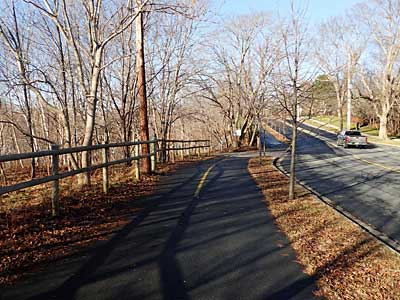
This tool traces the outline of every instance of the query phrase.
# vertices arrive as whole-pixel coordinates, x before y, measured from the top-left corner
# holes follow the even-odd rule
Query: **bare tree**
[[[75,59],[75,64],[80,87],[86,99],[85,127],[82,145],[88,147],[92,142],[95,124],[100,76],[101,71],[108,65],[104,64],[103,55],[108,44],[127,29],[137,17],[137,13],[141,11],[145,2],[138,8],[136,13],[133,9],[133,5],[130,0],[125,4],[119,4],[115,7],[105,7],[101,0],[96,0],[79,3],[77,2],[69,2],[64,0],[51,3],[46,0],[38,1],[24,0],[30,4],[51,20],[58,29],[71,49]],[[89,153],[86,152],[82,154],[82,168],[89,166]],[[86,174],[82,178],[82,184],[89,184],[90,177]],[[80,11],[85,11],[83,20]],[[110,24],[116,24],[111,27]]]
[[[357,17],[361,24],[364,24],[366,33],[371,37],[370,44],[368,48],[369,52],[359,70],[360,80],[362,84],[359,88],[361,97],[368,100],[373,106],[380,121],[379,133],[379,137],[386,140],[388,136],[387,128],[389,115],[394,105],[399,98],[400,94],[400,76],[399,72],[400,46],[400,16],[398,12],[400,11],[400,2],[395,0],[373,0],[368,3],[360,4],[355,11]]]
[[[208,100],[219,109],[224,121],[224,129],[220,131],[223,135],[227,145],[241,146],[247,138],[247,144],[251,144],[254,140],[257,129],[258,116],[262,109],[267,98],[268,79],[277,61],[276,45],[272,37],[271,28],[271,19],[266,14],[256,14],[249,16],[245,16],[227,22],[223,32],[214,40],[220,40],[222,44],[210,45],[213,59],[207,72],[201,75],[198,82],[203,90],[202,97]],[[234,133],[239,128],[240,134],[236,139]]]
[[[137,79],[135,70],[136,60],[136,49],[134,41],[136,31],[132,28],[127,30],[118,37],[113,45],[107,50],[106,55],[121,59],[115,59],[115,62],[108,67],[107,72],[103,72],[102,80],[104,89],[103,94],[105,98],[104,100],[111,103],[113,113],[108,118],[104,120],[109,128],[110,135],[114,129],[118,134],[118,140],[125,142],[131,141],[138,135],[137,104]],[[131,155],[129,147],[124,147],[125,157],[129,157]],[[105,140],[110,140],[109,135]]]
[[[30,77],[30,72],[28,64],[30,59],[29,56],[29,52],[31,41],[27,36],[29,32],[22,32],[14,0],[9,8],[10,13],[9,18],[9,23],[6,23],[5,19],[0,20],[0,37],[11,54],[15,62],[19,79],[16,84],[22,86],[22,96],[24,107],[24,114],[27,123],[28,131],[26,132],[11,119],[1,121],[12,125],[24,134],[29,137],[29,142],[32,152],[35,151],[35,137],[32,111],[33,107],[29,91],[33,92],[33,93],[39,101],[41,105],[45,107],[49,110],[58,113],[57,109],[46,101],[41,90],[35,85],[33,83]],[[31,177],[35,177],[36,170],[35,165],[35,160],[32,158],[31,169]],[[17,100],[20,94],[16,93]]]
[[[182,105],[197,91],[190,88],[194,77],[198,72],[198,67],[194,56],[196,45],[195,35],[198,30],[202,15],[201,13],[202,7],[193,6],[192,10],[198,13],[192,13],[193,17],[188,18],[186,15],[154,15],[149,26],[158,29],[152,31],[149,35],[149,45],[151,56],[149,59],[150,79],[150,92],[151,109],[154,129],[158,137],[163,140],[162,149],[166,149],[165,140],[171,136],[174,122],[179,118],[177,111],[180,105]],[[162,159],[166,160],[166,152],[162,151]]]
[[[321,25],[319,32],[318,47],[315,51],[320,67],[329,80],[333,85],[335,90],[337,103],[337,115],[338,115],[340,131],[343,130],[344,119],[343,110],[347,100],[348,107],[347,128],[351,118],[351,87],[352,79],[356,70],[356,66],[360,58],[362,51],[365,46],[364,36],[355,31],[356,27],[349,18],[334,17]]]
[[[313,78],[314,73],[310,66],[310,52],[308,46],[311,42],[306,21],[306,10],[295,8],[292,1],[291,8],[291,13],[290,17],[286,22],[282,22],[280,26],[280,33],[282,41],[282,48],[283,58],[275,74],[275,86],[276,98],[281,106],[290,116],[292,127],[291,152],[290,167],[289,194],[289,199],[294,199],[296,178],[295,172],[297,143],[297,133],[300,122],[300,108],[305,108],[311,111],[312,101],[310,97],[311,87],[311,78]]]

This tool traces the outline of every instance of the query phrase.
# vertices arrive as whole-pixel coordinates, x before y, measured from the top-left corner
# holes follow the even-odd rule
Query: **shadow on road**
[[[393,168],[398,168],[398,162],[394,150],[389,151],[384,147],[372,145],[366,149],[348,148],[350,149],[333,148],[316,138],[307,134],[303,134],[299,137],[296,167],[297,178],[315,190],[321,195],[325,196],[359,219],[396,241],[400,241],[400,217],[398,213],[400,206],[397,188],[400,183],[400,179],[397,173],[381,167],[379,165],[387,165]],[[289,171],[290,158],[286,156],[282,162],[283,169]],[[309,126],[302,125],[308,129],[318,131]],[[364,160],[357,159],[352,155],[356,155]],[[332,138],[332,133],[324,135]]]
[[[119,231],[108,241],[103,245],[97,248],[94,255],[71,277],[66,280],[62,285],[53,290],[29,298],[29,300],[58,299],[75,299],[75,295],[77,291],[91,281],[90,277],[103,265],[114,249],[118,247],[120,243],[122,243],[129,233],[130,233],[145,220],[148,215],[157,208],[163,199],[174,193],[198,177],[200,173],[200,169],[196,168],[196,172],[194,173],[184,181],[176,181],[172,183],[176,185],[166,193],[152,199],[147,205],[134,219],[134,220],[125,226]],[[110,277],[112,274],[108,274]]]
[[[303,299],[313,299],[312,291],[316,289],[315,278],[303,274],[288,240],[275,226],[273,217],[269,214],[263,202],[263,195],[247,171],[248,157],[239,156],[222,159],[211,172],[199,198],[193,197],[198,181],[210,163],[206,163],[197,168],[185,170],[181,175],[170,179],[171,186],[163,185],[164,193],[160,196],[149,200],[148,205],[133,221],[118,232],[108,241],[94,249],[94,254],[70,275],[59,284],[52,282],[51,276],[35,285],[35,291],[29,284],[7,299],[155,299]]]
[[[194,197],[179,218],[175,228],[167,240],[160,256],[159,263],[161,278],[161,284],[163,299],[168,300],[182,299],[183,300],[190,299],[187,293],[184,281],[184,277],[178,261],[176,257],[176,252],[178,245],[183,238],[185,232],[190,223],[190,219],[200,200],[200,197]],[[222,169],[218,167],[218,173],[214,176],[209,184],[211,184],[217,180],[223,173]]]

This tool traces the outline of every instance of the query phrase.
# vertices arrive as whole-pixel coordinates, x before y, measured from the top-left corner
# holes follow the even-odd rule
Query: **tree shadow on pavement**
[[[84,285],[91,281],[90,277],[101,267],[110,255],[111,253],[126,237],[133,230],[147,218],[151,212],[155,210],[162,200],[175,192],[199,176],[200,172],[200,168],[196,168],[196,171],[192,175],[182,182],[176,181],[174,182],[175,186],[170,190],[163,194],[154,197],[147,205],[130,223],[125,226],[114,235],[104,244],[96,248],[95,252],[74,275],[70,277],[60,286],[50,291],[33,296],[27,299],[32,300],[55,299],[75,299],[76,292]]]
[[[190,299],[187,293],[182,272],[176,257],[176,249],[183,237],[186,230],[189,225],[191,216],[198,205],[200,200],[199,196],[193,198],[181,215],[176,226],[167,240],[159,258],[159,262],[161,281],[161,287],[164,300],[177,300],[175,299],[185,300]],[[207,185],[212,184],[224,173],[222,169],[218,168],[218,172]]]
[[[152,205],[143,210],[136,218],[102,246],[96,249],[96,253],[72,276],[58,287],[49,292],[40,294],[29,299],[94,299],[96,295],[89,292],[97,291],[102,299],[121,299],[206,299],[313,299],[312,291],[316,289],[316,281],[334,265],[349,268],[354,261],[348,259],[349,255],[355,253],[357,258],[367,254],[356,247],[342,252],[333,260],[316,271],[314,276],[307,276],[302,273],[289,242],[274,224],[274,219],[263,204],[264,197],[254,181],[247,172],[247,158],[231,158],[218,164],[209,175],[200,197],[193,197],[193,186],[189,187],[189,181],[197,183],[201,173],[199,169],[193,174],[189,174],[171,190],[155,200]],[[79,293],[85,288],[83,296]]]

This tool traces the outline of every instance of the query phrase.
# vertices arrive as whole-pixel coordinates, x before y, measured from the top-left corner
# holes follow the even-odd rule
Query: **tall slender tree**
[[[298,129],[300,122],[301,109],[311,111],[312,105],[312,99],[310,96],[312,89],[312,79],[315,75],[313,70],[310,66],[310,52],[308,47],[311,43],[311,39],[306,21],[306,9],[295,7],[292,0],[291,7],[291,14],[289,18],[280,25],[280,37],[282,40],[282,60],[275,74],[275,84],[276,98],[280,104],[290,117],[292,126],[291,150],[290,165],[289,190],[289,200],[295,199],[295,192],[296,174],[295,170],[296,164]]]
[[[139,132],[140,140],[143,141],[149,141],[148,113],[147,105],[146,82],[145,68],[144,51],[144,44],[143,40],[144,36],[143,31],[143,9],[141,0],[136,0],[137,17],[136,20],[136,49],[137,53],[136,62],[136,67],[138,86],[139,117],[139,124],[140,128]],[[150,158],[146,156],[141,162],[141,172],[144,174],[151,174],[151,165]],[[150,148],[148,143],[141,145],[141,155],[150,155]]]

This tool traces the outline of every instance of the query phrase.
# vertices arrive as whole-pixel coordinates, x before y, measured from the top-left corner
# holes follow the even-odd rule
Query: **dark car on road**
[[[356,130],[345,130],[341,132],[340,132],[337,137],[337,145],[346,148],[349,146],[366,147],[368,143],[367,138],[367,137],[362,135],[360,131]]]

